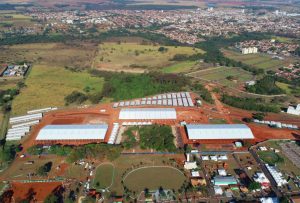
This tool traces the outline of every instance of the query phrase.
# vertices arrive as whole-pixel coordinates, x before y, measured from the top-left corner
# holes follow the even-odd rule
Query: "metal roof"
[[[175,119],[177,118],[176,114],[176,110],[173,108],[124,108],[126,109],[121,109],[119,116],[119,119],[136,119],[140,120],[154,119]]]
[[[189,139],[254,139],[254,137],[251,130],[247,125],[241,124],[188,124],[186,126]]]
[[[36,139],[37,140],[83,140],[100,139],[104,139],[106,133],[108,128],[108,124],[94,124],[92,125],[48,125],[41,129]]]

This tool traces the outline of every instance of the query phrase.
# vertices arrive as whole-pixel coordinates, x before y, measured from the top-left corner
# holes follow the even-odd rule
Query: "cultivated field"
[[[74,90],[81,91],[86,87],[90,87],[91,92],[96,92],[101,91],[104,82],[102,78],[96,77],[91,77],[89,73],[85,72],[73,72],[62,67],[58,66],[35,65],[32,69],[30,74],[25,83],[27,87],[24,87],[19,95],[14,99],[12,107],[13,107],[12,115],[18,115],[26,113],[27,110],[41,108],[51,106],[55,106],[60,107],[65,105],[64,97],[68,95]]]
[[[171,66],[177,64],[177,62],[171,61],[175,54],[183,54],[190,55],[203,52],[199,49],[194,49],[190,47],[184,47],[164,46],[168,50],[163,52],[158,51],[160,46],[148,45],[143,45],[136,43],[120,43],[107,42],[99,45],[98,53],[94,60],[93,67],[101,70],[114,71],[142,72],[145,70],[153,70]],[[171,67],[168,72],[172,72],[172,69],[175,69],[175,72],[180,72],[180,67]],[[187,66],[190,67],[194,64],[189,63],[187,64],[182,64],[183,69],[186,69]]]
[[[24,27],[29,26],[33,26],[34,24],[35,23],[30,20],[32,19],[30,16],[26,16],[21,14],[18,14],[14,11],[6,11],[8,12],[4,12],[0,13],[0,30],[5,29],[7,29],[7,27],[19,27],[23,26]]]
[[[261,53],[256,54],[252,54],[244,55],[238,52],[232,50],[224,49],[222,50],[226,57],[233,59],[237,61],[240,61],[246,64],[253,66],[257,68],[261,68],[267,70],[276,70],[281,67],[289,64],[294,61],[292,59],[286,58],[284,60],[274,59],[269,55]]]

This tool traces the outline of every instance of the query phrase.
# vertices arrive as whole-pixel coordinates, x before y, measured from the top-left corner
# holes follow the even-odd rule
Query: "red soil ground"
[[[13,200],[14,198],[15,202],[19,202],[22,200],[27,199],[32,195],[35,200],[39,202],[39,201],[43,201],[46,197],[60,187],[62,184],[61,182],[57,182],[37,183],[26,183],[14,182],[11,184],[12,188],[11,188],[13,191]]]

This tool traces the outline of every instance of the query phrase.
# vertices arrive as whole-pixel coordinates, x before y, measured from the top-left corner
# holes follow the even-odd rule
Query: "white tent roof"
[[[176,114],[176,110],[173,108],[128,108],[124,109],[121,109],[119,116],[119,119],[131,119],[140,120],[159,119],[175,119],[177,118]]]
[[[108,124],[95,124],[93,125],[48,125],[41,129],[36,139],[37,140],[81,140],[100,139],[104,139],[106,133],[108,128]]]
[[[247,125],[241,124],[188,124],[186,126],[189,139],[254,139],[254,137],[251,130]]]

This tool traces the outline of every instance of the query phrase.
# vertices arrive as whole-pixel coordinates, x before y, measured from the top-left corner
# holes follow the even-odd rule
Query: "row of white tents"
[[[267,121],[261,120],[263,121],[256,119],[254,119],[253,122],[257,123],[264,124],[268,125],[272,127],[283,128],[295,129],[296,130],[300,128],[297,125],[287,124],[279,122],[273,121]]]
[[[9,121],[11,128],[7,130],[6,139],[8,141],[12,141],[19,140],[24,136],[30,131],[31,126],[35,125],[39,123],[43,116],[43,113],[45,113],[52,110],[57,110],[57,108],[55,107],[50,107],[46,108],[33,110],[27,112],[27,115],[15,117],[10,118]]]

